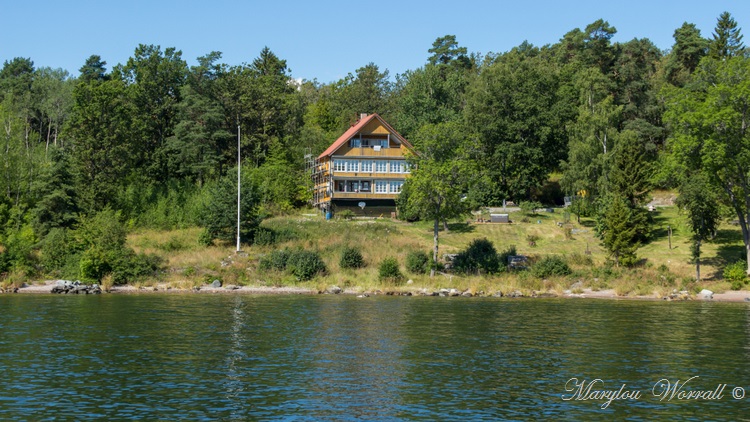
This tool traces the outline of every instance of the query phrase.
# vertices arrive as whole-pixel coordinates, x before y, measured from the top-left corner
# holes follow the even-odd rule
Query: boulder
[[[217,279],[216,279],[212,281],[211,287],[216,288],[220,288],[222,287],[222,283],[221,280]]]
[[[473,297],[473,294],[469,291],[468,290],[464,292],[461,295],[461,296],[466,297]]]
[[[702,299],[709,300],[713,299],[713,294],[715,293],[707,289],[703,289],[699,294]]]
[[[334,294],[338,294],[342,293],[342,289],[339,287],[337,286],[333,286],[328,289],[327,288],[327,293]]]
[[[461,292],[456,289],[450,289],[450,291],[449,295],[453,297],[462,295],[461,294]]]

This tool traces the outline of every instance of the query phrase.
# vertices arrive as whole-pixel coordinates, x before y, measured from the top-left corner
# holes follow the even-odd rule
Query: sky
[[[125,63],[139,44],[159,45],[163,49],[175,47],[190,66],[196,64],[196,59],[213,51],[223,52],[221,62],[230,65],[250,64],[265,45],[286,62],[293,77],[326,83],[338,80],[372,62],[392,76],[424,66],[434,39],[448,34],[455,35],[460,46],[481,54],[505,52],[526,41],[538,46],[557,43],[571,29],[582,28],[601,18],[618,30],[612,41],[625,42],[635,38],[648,38],[661,50],[672,48],[674,31],[685,22],[694,23],[705,38],[710,38],[719,15],[724,11],[730,12],[741,28],[750,28],[750,0],[649,0],[609,1],[538,0],[494,1],[387,0],[375,1],[349,0],[288,1],[277,0],[255,1],[204,0],[160,1],[131,0],[123,2],[68,0],[0,0],[0,63],[18,57],[30,58],[37,67],[63,68],[75,76],[88,57],[95,53],[107,62],[108,70],[118,63]],[[743,40],[750,45],[750,35]]]

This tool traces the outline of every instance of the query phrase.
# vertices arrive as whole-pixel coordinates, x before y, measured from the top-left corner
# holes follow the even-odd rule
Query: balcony
[[[399,194],[397,193],[376,193],[368,192],[370,193],[362,192],[334,192],[332,196],[333,199],[393,199],[397,199]]]

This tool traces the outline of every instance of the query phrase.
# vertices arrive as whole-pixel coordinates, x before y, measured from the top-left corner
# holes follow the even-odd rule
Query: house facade
[[[410,171],[406,157],[414,151],[413,146],[384,120],[377,114],[362,114],[357,122],[353,125],[321,154],[309,164],[313,179],[313,205],[326,212],[349,208],[359,214],[376,214],[395,210],[395,202]]]

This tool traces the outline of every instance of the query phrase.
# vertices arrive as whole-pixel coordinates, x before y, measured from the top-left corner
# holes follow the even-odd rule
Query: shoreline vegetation
[[[309,210],[265,220],[261,226],[265,235],[253,245],[243,245],[242,252],[236,255],[234,245],[216,241],[210,246],[201,246],[198,241],[200,227],[169,230],[141,230],[128,235],[127,244],[137,252],[157,256],[163,264],[157,274],[118,285],[106,276],[101,283],[103,291],[114,293],[203,293],[298,294],[339,293],[366,296],[385,295],[608,298],[621,299],[702,300],[701,290],[715,291],[712,301],[746,301],[750,294],[747,290],[733,290],[722,274],[722,269],[744,251],[738,227],[727,222],[720,226],[714,239],[704,244],[701,282],[695,282],[694,264],[690,263],[690,234],[685,215],[669,203],[672,196],[668,191],[654,194],[654,233],[650,241],[638,250],[639,264],[631,268],[614,266],[593,230],[594,219],[578,218],[561,208],[529,213],[519,210],[509,211],[511,223],[486,223],[489,215],[475,214],[463,220],[450,222],[440,237],[440,253],[443,258],[459,253],[477,239],[487,239],[499,252],[511,248],[528,260],[528,269],[500,271],[494,274],[464,274],[443,269],[434,277],[429,277],[427,267],[417,273],[406,261],[413,252],[428,252],[432,243],[432,228],[428,222],[411,223],[387,218],[338,218],[329,220]],[[313,252],[320,260],[320,267],[308,278],[264,263],[283,252],[289,255],[294,251]],[[19,293],[46,293],[54,287],[56,274],[48,274],[45,281],[24,280],[2,287],[17,287]],[[566,275],[540,276],[533,267],[548,257],[557,257],[570,269]],[[395,260],[397,276],[383,278],[379,272],[382,261]],[[341,257],[353,250],[359,252],[360,260],[348,269]]]

